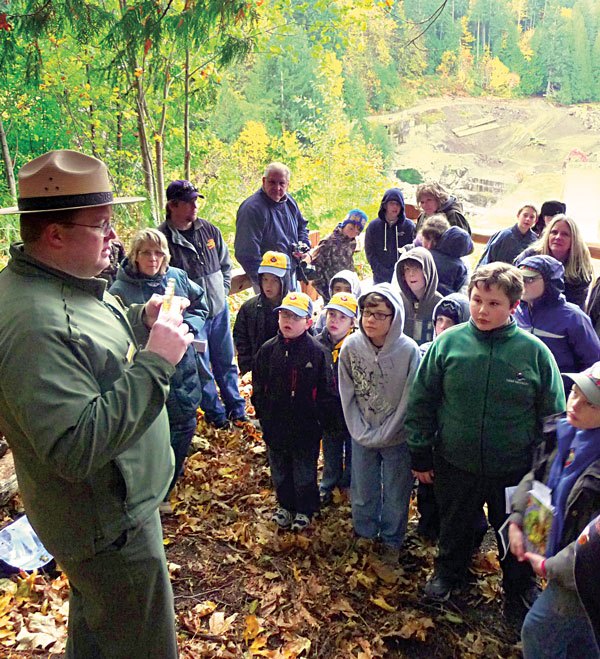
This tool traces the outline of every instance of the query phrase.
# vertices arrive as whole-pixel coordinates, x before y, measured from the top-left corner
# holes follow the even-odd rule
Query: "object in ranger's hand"
[[[175,278],[168,278],[166,288],[163,296],[163,300],[161,308],[159,313],[159,317],[164,318],[170,318],[173,314],[172,308],[175,295]]]

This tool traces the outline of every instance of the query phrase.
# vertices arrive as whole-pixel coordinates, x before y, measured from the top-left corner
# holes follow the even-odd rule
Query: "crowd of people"
[[[355,538],[395,568],[403,561],[410,499],[417,483],[418,534],[439,546],[434,571],[422,590],[426,598],[446,602],[465,585],[472,556],[491,525],[501,548],[501,533],[507,531],[510,550],[500,554],[506,615],[521,620],[525,659],[600,655],[585,605],[598,600],[585,577],[595,533],[589,523],[600,513],[600,286],[590,291],[593,262],[577,226],[560,201],[545,202],[540,213],[529,203],[518,211],[516,225],[493,235],[473,273],[463,258],[473,252],[471,229],[458,201],[436,182],[419,185],[416,198],[422,210],[415,223],[408,218],[401,189],[387,189],[374,220],[356,207],[311,251],[304,217],[289,191],[290,170],[280,162],[267,166],[259,189],[238,208],[234,254],[252,281],[255,294],[240,307],[231,332],[228,300],[233,262],[219,228],[197,215],[200,193],[190,181],[174,180],[168,187],[164,223],[137,232],[127,250],[118,240],[111,222],[113,205],[141,200],[114,197],[105,165],[95,158],[68,150],[47,153],[20,168],[18,205],[0,212],[20,214],[22,242],[11,245],[11,260],[0,276],[0,425],[12,448],[22,497],[32,525],[67,574],[71,589],[67,657],[177,657],[172,593],[164,554],[159,510],[169,512],[169,495],[182,471],[196,427],[197,407],[214,428],[249,422],[237,376],[252,373],[253,404],[266,446],[277,506],[271,516],[276,528],[303,533],[316,522],[320,510],[333,504],[336,490],[348,490]],[[548,486],[554,511],[544,554],[528,545],[527,516],[533,483]],[[363,290],[353,264],[361,232],[374,281]],[[299,280],[311,279],[325,304],[318,317]],[[549,584],[540,595],[539,576]],[[322,446],[323,470],[317,471]]]

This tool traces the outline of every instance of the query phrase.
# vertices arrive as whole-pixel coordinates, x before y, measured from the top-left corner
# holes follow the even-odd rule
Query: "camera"
[[[291,245],[292,251],[292,255],[296,264],[296,276],[298,280],[306,283],[317,278],[317,273],[315,268],[304,261],[302,261],[302,256],[310,251],[310,247],[303,243],[298,242]]]

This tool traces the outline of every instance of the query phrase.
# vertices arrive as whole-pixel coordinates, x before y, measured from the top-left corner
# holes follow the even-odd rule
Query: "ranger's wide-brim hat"
[[[114,197],[106,165],[98,159],[72,150],[56,150],[47,153],[27,163],[20,169],[18,177],[19,196],[17,206],[0,209],[0,215],[61,211],[144,201],[145,197]]]

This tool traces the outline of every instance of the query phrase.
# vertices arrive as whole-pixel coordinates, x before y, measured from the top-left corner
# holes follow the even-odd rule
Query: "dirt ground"
[[[278,531],[268,518],[275,506],[263,443],[251,427],[246,426],[229,433],[208,431],[200,443],[200,452],[190,459],[184,482],[176,495],[174,516],[164,518],[168,560],[176,565],[173,582],[180,625],[182,657],[310,657],[314,658],[427,657],[520,657],[517,629],[503,615],[494,537],[489,532],[482,550],[474,557],[471,581],[451,604],[441,605],[425,601],[420,592],[431,569],[436,547],[421,541],[416,534],[416,513],[412,507],[407,541],[397,568],[383,562],[377,547],[353,539],[348,498],[337,492],[334,502],[304,535]]]
[[[495,229],[512,224],[518,208],[525,203],[533,203],[539,207],[544,200],[556,198],[566,201],[568,211],[579,223],[587,240],[599,242],[600,208],[600,105],[559,106],[540,98],[513,100],[490,98],[439,97],[426,99],[403,112],[375,117],[371,120],[386,125],[397,142],[397,150],[393,169],[414,168],[426,179],[440,180],[463,202],[475,226],[480,229]],[[453,130],[485,119],[495,119],[497,128],[458,138]],[[472,189],[473,178],[501,183],[503,191],[499,193],[482,193]],[[416,186],[404,185],[407,201],[413,202]]]
[[[474,556],[470,581],[451,603],[437,604],[423,600],[422,588],[432,569],[435,546],[420,540],[415,531],[416,513],[412,505],[408,535],[398,564],[391,566],[384,561],[377,546],[353,538],[348,497],[337,490],[333,502],[304,534],[282,532],[268,519],[275,506],[263,442],[251,423],[226,431],[209,430],[201,419],[193,453],[188,459],[185,474],[172,499],[174,514],[163,516],[165,544],[174,591],[181,659],[217,658],[248,659],[255,657],[322,659],[437,658],[519,658],[518,626],[503,616],[501,591],[493,535],[489,532],[481,551]],[[68,586],[63,574],[14,577],[0,582],[0,656],[15,658],[62,656],[65,642]],[[14,506],[1,510],[5,521],[16,513]]]

